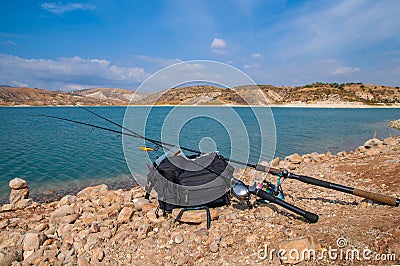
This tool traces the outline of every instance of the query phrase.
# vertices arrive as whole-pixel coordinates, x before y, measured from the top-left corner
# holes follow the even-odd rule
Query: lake
[[[275,107],[270,109],[262,107],[253,108],[243,107],[156,107],[152,109],[145,107],[130,107],[125,117],[126,107],[91,107],[89,109],[145,136],[179,144],[185,147],[207,151],[217,149],[223,156],[255,163],[264,160],[270,160],[275,156],[284,157],[293,153],[330,152],[348,151],[360,146],[376,132],[378,138],[382,139],[392,135],[400,135],[400,131],[388,127],[389,122],[400,118],[400,109],[390,108],[343,109],[323,108],[287,108]],[[109,123],[78,107],[0,107],[0,201],[4,203],[9,193],[8,181],[15,177],[23,178],[27,181],[33,195],[42,193],[47,190],[60,191],[73,191],[84,186],[102,183],[120,183],[133,181],[129,170],[144,176],[147,170],[146,164],[151,163],[161,154],[162,150],[146,153],[138,149],[141,145],[154,146],[134,138],[81,125],[33,115],[49,115],[63,117],[118,130],[116,126]]]

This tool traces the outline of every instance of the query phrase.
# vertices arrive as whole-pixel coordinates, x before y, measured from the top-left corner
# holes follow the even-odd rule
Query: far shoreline
[[[369,105],[365,104],[343,103],[332,104],[322,103],[314,103],[310,104],[300,103],[289,103],[287,104],[280,104],[258,105],[236,105],[232,104],[210,105],[194,105],[180,104],[174,105],[170,104],[150,105],[93,105],[80,105],[86,107],[240,107],[261,108],[265,107],[274,108],[322,108],[331,109],[335,108],[346,109],[391,109],[400,108],[400,104],[391,105],[379,104]],[[0,108],[13,107],[21,108],[24,107],[78,107],[78,105],[0,105]]]

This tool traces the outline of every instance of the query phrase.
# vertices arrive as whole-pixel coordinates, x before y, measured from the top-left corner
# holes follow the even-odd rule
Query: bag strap
[[[211,225],[211,216],[209,208],[206,206],[197,206],[195,207],[186,207],[181,210],[174,221],[174,222],[178,222],[181,218],[184,212],[190,210],[205,210],[207,215],[207,229],[209,229]]]

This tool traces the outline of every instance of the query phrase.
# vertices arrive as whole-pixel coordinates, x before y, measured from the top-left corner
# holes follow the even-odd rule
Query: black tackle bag
[[[174,208],[197,207],[203,206],[210,207],[218,207],[230,204],[230,186],[234,169],[218,153],[214,152],[191,159],[182,155],[160,158],[153,164],[148,175],[148,183],[146,189],[148,195],[154,187],[158,195],[159,208],[162,210],[164,215],[168,212],[171,212]]]

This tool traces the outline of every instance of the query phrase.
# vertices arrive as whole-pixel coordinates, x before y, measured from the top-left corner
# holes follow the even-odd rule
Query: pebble
[[[218,252],[219,248],[218,242],[214,241],[210,244],[209,250],[210,248],[210,252],[214,253]]]
[[[104,257],[104,251],[100,248],[96,248],[92,250],[92,259],[99,261],[102,261]]]
[[[120,212],[118,216],[117,221],[120,224],[124,223],[129,222],[132,216],[133,215],[134,209],[130,207],[124,207]]]
[[[176,237],[175,235],[174,241],[175,243],[180,244],[184,241],[184,239],[182,235],[177,235]]]

